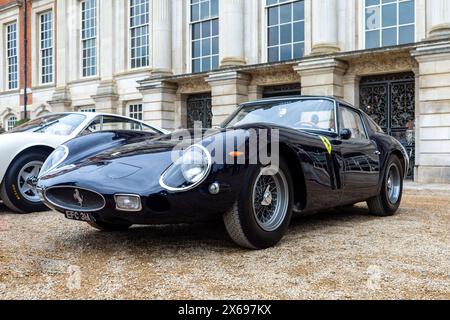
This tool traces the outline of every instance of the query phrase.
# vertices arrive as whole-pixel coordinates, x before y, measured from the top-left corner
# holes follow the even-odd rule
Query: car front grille
[[[52,205],[63,209],[77,211],[89,212],[98,211],[104,208],[106,204],[105,198],[101,195],[93,191],[81,188],[66,186],[68,187],[56,187],[50,188],[46,190],[44,198]]]

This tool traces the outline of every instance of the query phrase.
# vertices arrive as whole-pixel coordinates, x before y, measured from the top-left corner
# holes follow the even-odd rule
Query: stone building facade
[[[97,110],[130,115],[168,129],[190,126],[195,121],[202,121],[206,126],[219,125],[241,102],[267,97],[297,94],[337,96],[368,112],[386,131],[399,139],[411,154],[413,170],[410,174],[418,181],[450,183],[450,1],[446,0],[118,0],[36,0],[22,1],[0,0],[0,124],[7,129],[23,116],[25,64],[23,39],[26,28],[28,39],[28,108],[31,118],[48,112]],[[25,3],[28,7],[28,26],[23,23]]]

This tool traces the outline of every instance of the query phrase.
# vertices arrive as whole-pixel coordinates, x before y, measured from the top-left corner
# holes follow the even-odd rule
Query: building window
[[[143,119],[143,105],[141,104],[130,104],[128,107],[128,115],[130,118],[142,121]],[[134,124],[133,122],[131,130],[136,130],[140,129],[140,126],[138,124]]]
[[[270,0],[266,0],[267,12],[267,28],[268,60],[270,62],[302,58],[304,54],[304,40],[305,36],[304,13],[304,1]]]
[[[8,89],[18,89],[18,59],[17,36],[17,23],[13,23],[6,26],[7,33],[7,54],[8,76]]]
[[[80,107],[79,110],[80,112],[87,113],[95,113],[96,111],[95,107],[91,106],[86,106],[88,107]]]
[[[366,49],[411,43],[415,41],[415,0],[365,0],[365,45]]]
[[[130,28],[131,50],[131,68],[140,68],[149,66],[149,23],[150,19],[149,14],[149,0],[130,0]]]
[[[53,82],[53,15],[51,11],[49,11],[40,15],[40,41],[41,63],[41,80],[43,84]]]
[[[96,0],[86,0],[81,3],[81,13],[82,17],[81,21],[82,25],[81,31],[82,49],[82,71],[83,77],[95,76],[97,72],[97,13]]]
[[[6,130],[9,131],[15,128],[17,121],[17,120],[16,116],[11,116],[7,118],[6,123]]]
[[[191,0],[191,18],[192,40],[192,72],[203,72],[218,69],[219,65],[219,0]]]

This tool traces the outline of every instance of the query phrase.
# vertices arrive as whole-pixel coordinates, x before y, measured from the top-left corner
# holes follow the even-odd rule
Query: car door
[[[373,190],[377,188],[379,177],[379,152],[374,141],[371,141],[365,127],[360,113],[352,108],[344,105],[340,105],[339,110],[339,115],[340,129],[348,129],[352,133],[349,139],[342,139],[341,150],[343,162],[344,189],[343,196],[343,202],[360,201],[373,194]]]

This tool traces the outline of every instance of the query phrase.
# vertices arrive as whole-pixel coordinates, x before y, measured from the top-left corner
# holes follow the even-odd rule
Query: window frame
[[[143,70],[147,69],[151,67],[153,63],[152,61],[153,57],[152,44],[152,34],[153,30],[152,23],[153,18],[152,1],[154,0],[148,0],[149,5],[148,20],[149,20],[147,25],[148,27],[148,33],[147,37],[148,45],[148,65],[139,67],[132,67],[132,42],[131,29],[132,31],[131,22],[131,0],[127,0],[126,5],[126,9],[127,13],[126,14],[127,22],[126,27],[127,25],[127,42],[128,46],[127,55],[127,66],[128,70]]]
[[[42,85],[50,85],[55,83],[55,25],[54,12],[53,8],[37,13],[39,29],[38,27],[39,36],[38,47],[39,54],[38,59],[39,59],[38,66],[38,83]],[[51,28],[50,32],[51,36],[51,48],[42,49],[42,22],[41,20],[43,15],[51,13]],[[51,74],[51,81],[45,82],[43,80],[44,75],[43,72],[43,50],[47,49],[51,49],[51,60],[52,62],[50,66],[52,71]]]
[[[306,23],[307,17],[307,0],[286,0],[282,2],[279,0],[277,0],[277,3],[268,5],[267,0],[263,0],[262,6],[263,4],[264,28],[264,50],[263,56],[267,63],[273,63],[294,60],[302,59],[306,54],[307,27]],[[293,20],[293,15],[291,21],[287,23],[281,23],[280,18],[280,12],[279,10],[278,17],[279,20],[277,24],[270,26],[269,23],[269,9],[275,7],[280,7],[287,4],[291,4],[302,1],[303,1],[303,10],[304,14],[302,20]],[[281,30],[280,26],[291,24],[291,42],[282,45],[280,42],[276,45],[270,46],[269,43],[269,28],[277,26],[279,28],[278,35],[279,42],[281,38]],[[294,23],[303,23],[303,41],[299,41],[295,42],[294,37],[293,27]],[[292,59],[282,60],[281,58],[281,54],[280,50],[283,45],[292,45],[291,53]],[[294,44],[303,44],[303,56],[296,58],[294,56]],[[269,61],[269,49],[278,47],[278,60],[274,61]]]
[[[343,126],[341,109],[346,109],[351,112],[352,112],[358,116],[362,124],[363,130],[364,130],[365,138],[363,139],[355,139],[352,134],[352,136],[349,140],[363,141],[367,140],[370,141],[370,136],[366,126],[366,124],[363,118],[362,112],[348,105],[343,104],[340,102],[338,106],[339,110],[338,115],[339,119],[338,120],[339,130],[339,134],[342,129],[350,129]]]
[[[414,38],[412,43],[416,43],[418,38],[417,36],[418,28],[418,13],[417,15],[418,0],[413,0],[414,6],[414,23],[404,24],[399,24],[399,19],[400,15],[399,13],[400,3],[411,1],[409,0],[395,0],[395,2],[387,3],[383,4],[381,0],[379,4],[370,6],[366,6],[366,0],[361,0],[361,12],[362,22],[360,26],[361,34],[362,34],[361,38],[362,50],[370,50],[394,46],[406,45],[409,43],[401,44],[399,42],[399,33],[400,27],[414,25],[414,33],[413,31]],[[397,22],[394,26],[384,27],[382,25],[382,7],[393,3],[397,3]],[[366,9],[373,7],[380,7],[380,27],[372,30],[366,30]],[[388,29],[396,27],[396,44],[387,46],[383,46],[382,41],[383,40],[382,33],[383,29]],[[369,31],[379,31],[379,46],[372,48],[367,48],[366,37],[366,33]]]
[[[187,9],[188,13],[187,15],[189,23],[188,33],[189,33],[188,37],[189,41],[188,46],[189,57],[188,66],[190,73],[201,73],[208,72],[220,69],[220,1],[230,1],[228,0],[218,0],[218,9],[217,16],[211,16],[211,0],[200,0],[196,3],[193,3],[192,0],[187,0]],[[200,51],[201,53],[199,57],[194,58],[193,46],[194,42],[193,35],[193,31],[194,25],[203,23],[211,20],[211,29],[213,20],[217,20],[218,26],[218,34],[213,36],[211,31],[210,37],[201,37],[195,40],[200,42]],[[192,6],[198,3],[202,3],[203,2],[209,2],[209,9],[210,15],[206,18],[193,21],[192,12]],[[209,55],[202,55],[202,47],[201,42],[206,39],[210,39],[211,43],[214,37],[218,38],[218,54],[212,54],[212,42],[211,45],[211,51]],[[210,58],[210,69],[206,70],[203,69],[202,58]],[[194,60],[200,60],[201,66],[200,71],[194,71]],[[218,62],[217,69],[213,65],[213,57],[216,57],[217,56]]]
[[[5,128],[6,132],[13,130],[17,125],[17,123],[18,119],[16,115],[12,114],[8,116],[7,116],[5,120]],[[10,122],[12,118],[16,119],[14,120],[14,124],[11,128],[10,125],[11,124]]]
[[[80,66],[79,70],[81,79],[87,79],[94,78],[98,77],[99,73],[99,35],[98,31],[99,23],[99,0],[92,0],[95,2],[95,55],[95,74],[90,75],[86,76],[84,74],[84,61],[83,57],[84,45],[84,41],[90,40],[94,39],[94,38],[83,39],[83,4],[90,0],[83,0],[79,2],[79,20],[80,26],[79,30],[80,44]]]
[[[14,91],[19,90],[20,84],[20,75],[19,48],[20,50],[18,37],[19,35],[19,25],[18,20],[7,21],[3,26],[4,28],[4,42],[3,40],[4,46],[4,60],[6,72],[5,73],[5,91]],[[13,25],[15,25],[15,55],[12,57],[15,57],[15,70],[16,76],[15,83],[16,87],[10,87],[10,74],[9,70],[10,66],[9,59],[10,59],[8,46],[10,41],[8,40],[9,34],[8,28]]]

